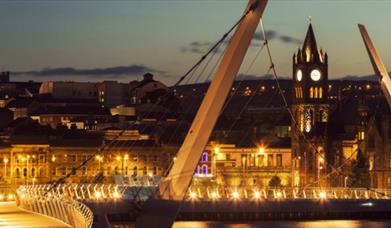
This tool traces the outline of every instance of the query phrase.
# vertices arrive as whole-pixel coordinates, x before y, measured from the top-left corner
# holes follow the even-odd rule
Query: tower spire
[[[302,50],[303,50],[308,53],[315,53],[313,52],[317,51],[317,44],[315,36],[313,30],[311,22],[310,21],[306,36],[305,40],[303,44]]]

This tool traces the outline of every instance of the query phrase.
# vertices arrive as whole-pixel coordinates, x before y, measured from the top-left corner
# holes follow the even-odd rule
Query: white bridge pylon
[[[189,131],[177,155],[177,159],[165,180],[159,186],[159,198],[170,200],[182,200],[186,193],[199,160],[217,120],[235,78],[239,70],[267,3],[267,0],[250,0],[245,11],[246,13],[251,7],[256,6],[244,19],[239,25],[236,31],[228,45],[225,53],[202,103]]]
[[[368,53],[371,62],[374,69],[375,73],[378,77],[381,88],[385,96],[389,106],[391,109],[391,81],[390,77],[386,68],[371,39],[364,25],[360,24],[358,26],[361,34]]]
[[[222,59],[212,79],[211,83],[181,148],[178,151],[177,158],[172,167],[167,177],[161,182],[155,195],[150,198],[143,207],[137,222],[136,227],[170,227],[173,223],[179,208],[179,203],[184,199],[192,179],[193,174],[211,134],[234,80],[237,75],[251,42],[267,4],[268,0],[249,0],[248,4],[241,20],[227,47]]]

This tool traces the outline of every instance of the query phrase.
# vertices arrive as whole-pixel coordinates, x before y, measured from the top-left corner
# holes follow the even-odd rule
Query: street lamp
[[[324,159],[323,157],[319,157],[318,160],[318,184],[320,187],[320,183],[321,171],[323,169]]]
[[[99,164],[99,169],[98,169],[100,173],[101,169],[101,163],[103,159],[103,156],[99,155],[96,155],[95,158],[98,162]]]
[[[266,154],[265,151],[265,147],[259,147],[258,150],[258,154],[261,155],[265,155]]]
[[[217,161],[217,156],[219,155],[221,151],[219,146],[214,146],[213,150],[212,163],[212,173],[214,177],[216,177],[217,169],[216,165]]]

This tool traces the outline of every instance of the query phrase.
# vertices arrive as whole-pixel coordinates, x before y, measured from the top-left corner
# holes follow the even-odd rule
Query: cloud
[[[216,43],[210,42],[194,41],[185,46],[180,47],[180,51],[184,53],[188,52],[189,53],[200,54],[204,54]],[[286,35],[282,35],[280,34],[276,31],[272,30],[269,30],[264,33],[269,41],[274,40],[278,40],[284,43],[291,44],[301,44],[301,40],[297,39],[297,38]],[[264,40],[263,34],[257,31],[254,35],[253,40],[251,46],[255,46],[256,45],[260,42]],[[224,40],[222,46],[226,46],[231,38],[232,37],[228,37],[228,38]],[[219,49],[219,53],[223,50]]]
[[[47,77],[68,76],[81,76],[91,78],[99,77],[117,79],[124,78],[130,76],[139,76],[148,72],[155,73],[163,74],[166,72],[161,71],[142,65],[131,65],[129,66],[120,66],[104,68],[80,69],[70,67],[58,68],[48,68],[37,71],[11,72],[14,75],[20,75],[38,77]]]
[[[280,40],[285,43],[291,43],[300,45],[302,42],[302,41],[296,38],[284,35],[283,35],[279,37]]]

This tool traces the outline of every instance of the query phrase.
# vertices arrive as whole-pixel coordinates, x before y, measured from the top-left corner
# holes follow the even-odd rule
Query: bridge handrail
[[[48,185],[35,185],[33,186],[20,186],[17,191],[18,199],[18,203],[21,208],[38,213],[52,217],[60,220],[69,225],[73,227],[79,228],[88,228],[92,227],[93,221],[93,214],[91,210],[85,205],[69,196],[65,195],[58,195],[54,190],[45,195],[45,191],[48,187]]]

